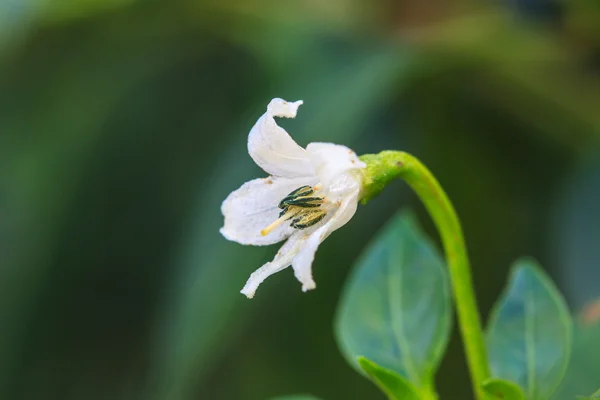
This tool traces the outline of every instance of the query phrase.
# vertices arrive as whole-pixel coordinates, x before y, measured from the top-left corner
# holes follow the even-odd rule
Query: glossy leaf
[[[451,325],[451,308],[448,278],[442,259],[428,239],[422,234],[411,214],[403,213],[393,217],[369,247],[357,265],[347,285],[345,293],[339,306],[337,324],[337,339],[346,358],[355,366],[357,357],[364,356],[383,368],[391,370],[407,379],[419,389],[425,387],[431,380],[446,346]]]
[[[525,400],[525,397],[522,388],[516,384],[511,382],[499,379],[492,378],[484,382],[482,386],[489,400]]]
[[[387,395],[390,400],[420,400],[416,390],[412,384],[395,372],[381,367],[375,363],[364,357],[358,357],[357,361],[362,369],[379,388]]]
[[[294,395],[282,396],[270,399],[273,400],[319,400],[318,398],[311,395],[300,394],[298,395]]]
[[[513,269],[509,284],[492,313],[487,334],[487,341],[492,372],[493,376],[518,383],[524,390],[527,400],[547,400],[561,381],[568,363],[570,353],[572,322],[564,300],[550,279],[533,260],[524,259],[517,262]]]

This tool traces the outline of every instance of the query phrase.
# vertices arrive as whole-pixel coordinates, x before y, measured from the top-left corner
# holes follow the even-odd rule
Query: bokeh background
[[[412,207],[435,240],[437,232],[413,194],[398,181],[322,245],[313,268],[319,289],[304,295],[290,270],[269,279],[251,302],[238,293],[250,273],[273,256],[277,247],[252,248],[225,241],[219,234],[221,200],[245,181],[263,174],[246,153],[246,134],[272,97],[306,101],[295,120],[281,121],[301,145],[320,140],[346,144],[361,154],[396,148],[414,153],[433,170],[453,200],[463,221],[482,312],[485,316],[502,289],[510,262],[522,255],[534,255],[554,277],[575,313],[600,295],[600,7],[597,0],[500,0],[494,1],[398,0],[295,0],[156,0],[1,0],[0,5],[0,399],[40,399],[257,400],[290,393],[311,393],[326,399],[383,399],[374,386],[346,365],[335,344],[332,325],[341,289],[353,261],[380,226],[399,208]],[[456,330],[436,381],[444,399],[470,399],[469,383]],[[588,311],[587,324],[598,318]]]

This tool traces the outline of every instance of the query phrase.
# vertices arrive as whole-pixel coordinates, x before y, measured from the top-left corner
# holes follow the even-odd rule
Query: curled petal
[[[313,176],[314,172],[310,159],[305,150],[296,143],[285,130],[277,125],[274,117],[294,118],[302,101],[290,102],[276,98],[271,101],[267,108],[267,112],[261,116],[251,130],[248,139],[248,151],[253,160],[266,172],[275,176],[291,178]]]
[[[241,292],[243,294],[250,299],[253,298],[258,287],[266,278],[286,268],[291,264],[294,257],[297,253],[301,242],[301,234],[296,234],[291,236],[277,254],[274,260],[265,264],[260,268],[251,274],[251,275]]]
[[[312,273],[312,264],[318,247],[330,234],[344,225],[350,220],[357,210],[359,191],[358,186],[354,192],[344,198],[333,216],[324,224],[317,229],[303,242],[297,255],[293,260],[292,265],[296,277],[302,285],[302,290],[305,292],[316,288]]]
[[[288,223],[284,223],[275,228],[266,236],[260,235],[262,230],[278,219],[280,210],[278,207],[279,201],[292,191],[301,186],[316,184],[316,178],[311,179],[303,178],[290,179],[273,177],[264,179],[256,179],[246,183],[228,196],[222,204],[221,211],[225,218],[224,225],[220,231],[226,239],[248,245],[267,245],[279,242],[290,236],[294,230]]]
[[[311,159],[315,172],[320,179],[321,183],[326,187],[332,186],[333,182],[342,174],[350,173],[366,167],[366,164],[359,159],[355,152],[345,146],[328,143],[310,143],[306,150]]]

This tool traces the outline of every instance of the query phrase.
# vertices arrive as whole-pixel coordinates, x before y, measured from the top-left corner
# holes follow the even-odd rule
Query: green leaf
[[[375,363],[364,357],[358,357],[357,360],[358,363],[376,385],[387,395],[390,400],[420,400],[416,390],[412,384],[395,372],[381,367]]]
[[[598,372],[600,369],[600,323],[596,322],[590,324],[581,322],[576,325],[574,331],[573,350],[570,363],[566,374],[564,380],[552,399],[557,400],[571,399],[595,391],[600,385],[600,378]]]
[[[525,398],[523,391],[519,386],[514,383],[499,379],[493,378],[489,379],[482,384],[484,391],[490,400],[494,400],[498,399],[505,400],[524,400]]]
[[[311,395],[300,394],[298,395],[290,395],[273,398],[270,400],[319,400],[318,398]]]
[[[449,283],[442,259],[428,239],[422,234],[411,214],[403,213],[393,217],[373,241],[357,264],[347,286],[338,310],[336,329],[338,342],[346,358],[356,367],[356,358],[363,355],[383,368],[391,370],[405,378],[420,389],[429,386],[447,343],[451,324],[451,309]]]
[[[527,400],[547,400],[559,384],[565,372],[570,354],[572,323],[571,318],[564,300],[550,279],[532,259],[521,259],[514,265],[508,287],[492,312],[487,334],[487,341],[490,361],[493,376],[518,383],[525,390]]]

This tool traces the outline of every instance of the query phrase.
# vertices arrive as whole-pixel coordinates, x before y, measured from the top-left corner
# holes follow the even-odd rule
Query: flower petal
[[[290,237],[277,254],[274,260],[265,264],[260,268],[251,274],[251,275],[241,292],[243,294],[250,299],[253,298],[258,287],[266,278],[290,266],[294,257],[297,253],[299,249],[302,235],[298,232]]]
[[[247,182],[228,196],[222,204],[221,211],[225,218],[224,226],[219,230],[226,239],[247,245],[267,245],[279,242],[290,236],[294,230],[288,223],[284,223],[275,228],[266,236],[261,236],[261,230],[265,228],[278,219],[280,211],[278,207],[279,202],[289,193],[303,185],[316,185],[316,178],[301,178],[291,179],[271,177],[263,179],[257,179]]]
[[[359,194],[358,186],[353,192],[344,198],[335,213],[328,221],[313,232],[302,244],[298,253],[294,258],[292,264],[296,278],[302,283],[302,290],[305,292],[316,288],[312,273],[312,264],[318,247],[330,234],[344,225],[350,220],[355,213],[357,209]]]
[[[312,164],[316,174],[320,178],[320,182],[326,187],[331,186],[334,180],[341,174],[354,170],[366,168],[366,164],[359,159],[355,152],[345,146],[329,143],[310,143],[306,150],[311,158]]]
[[[294,118],[302,101],[289,102],[275,97],[268,105],[267,112],[260,117],[250,132],[248,139],[248,151],[253,160],[266,172],[275,176],[291,178],[307,176],[313,176],[314,172],[310,159],[305,150],[296,143],[285,130],[277,125],[274,117]]]

